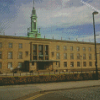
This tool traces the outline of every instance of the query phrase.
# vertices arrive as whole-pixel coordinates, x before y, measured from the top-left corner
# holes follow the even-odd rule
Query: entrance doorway
[[[48,70],[51,64],[50,62],[38,62],[37,65],[37,70]]]

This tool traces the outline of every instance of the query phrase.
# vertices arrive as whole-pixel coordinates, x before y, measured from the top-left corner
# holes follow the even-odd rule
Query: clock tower
[[[27,33],[28,37],[37,38],[41,38],[41,34],[39,32],[38,34],[37,23],[37,18],[36,11],[34,5],[34,0],[33,1],[33,6],[31,18],[31,27],[30,32]]]

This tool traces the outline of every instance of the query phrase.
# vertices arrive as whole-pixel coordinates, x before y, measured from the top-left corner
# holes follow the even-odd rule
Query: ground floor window
[[[0,61],[0,70],[2,67],[2,63]]]
[[[12,62],[8,62],[8,68],[11,69],[12,69]]]
[[[70,65],[72,67],[74,67],[74,62],[71,62]]]
[[[18,68],[22,68],[22,62],[18,62]]]
[[[86,67],[86,62],[83,62],[83,66]]]
[[[64,67],[67,67],[67,62],[64,62]]]
[[[92,62],[89,62],[89,66],[92,66]]]
[[[2,59],[2,52],[0,50],[0,59]]]
[[[80,67],[80,62],[77,62],[77,67]]]

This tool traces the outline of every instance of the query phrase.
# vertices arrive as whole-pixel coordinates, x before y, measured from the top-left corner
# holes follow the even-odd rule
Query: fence
[[[68,72],[60,71],[37,71],[29,72],[25,72],[11,73],[6,73],[0,74],[0,76],[26,76],[39,75],[51,75],[64,74],[76,74],[80,73],[78,74],[83,73],[96,73],[96,71],[92,71],[91,70],[87,71],[72,71]],[[100,70],[98,70],[98,74],[100,71]]]

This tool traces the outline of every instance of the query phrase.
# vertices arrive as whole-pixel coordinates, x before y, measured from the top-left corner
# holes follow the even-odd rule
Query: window
[[[51,52],[52,57],[54,57],[54,52]]]
[[[45,45],[45,55],[48,56],[48,45]]]
[[[2,43],[0,41],[0,48],[2,48]]]
[[[57,54],[56,58],[59,59],[60,59],[60,53],[57,53]]]
[[[83,62],[83,66],[86,67],[86,62]]]
[[[21,50],[22,46],[22,43],[19,43],[19,47]]]
[[[86,49],[87,48],[83,47],[83,51],[86,51]]]
[[[70,65],[72,67],[74,67],[74,62],[71,62]]]
[[[18,62],[18,68],[22,68],[22,62]]]
[[[48,51],[48,45],[45,45],[45,51]]]
[[[57,44],[57,50],[60,50],[60,48]]]
[[[72,47],[71,45],[70,50],[73,51],[73,46]]]
[[[60,62],[58,62],[58,67],[60,67]]]
[[[77,67],[80,67],[80,62],[77,62]]]
[[[2,63],[0,61],[0,70],[2,67]]]
[[[43,45],[39,45],[39,55],[43,55]]]
[[[80,54],[78,52],[77,57],[77,59],[80,59]]]
[[[8,52],[8,59],[12,59],[12,52]]]
[[[64,62],[64,67],[67,67],[67,62]]]
[[[86,54],[83,54],[83,59],[86,59]]]
[[[12,62],[8,62],[8,68],[11,69],[12,67]]]
[[[22,52],[19,52],[18,55],[18,59],[22,59]]]
[[[0,50],[0,59],[2,59],[2,52]]]
[[[37,50],[37,45],[33,45],[33,50]]]
[[[67,50],[67,48],[68,47],[64,46],[64,50]]]
[[[74,59],[74,54],[72,52],[70,55],[70,59]]]
[[[33,47],[33,60],[37,60],[37,45],[35,44],[34,43],[32,49]],[[40,52],[39,49],[38,52]],[[39,47],[38,46],[38,48],[39,48]]]
[[[26,50],[25,55],[28,56],[28,51],[27,52]]]
[[[89,47],[89,51],[91,51],[91,47]]]
[[[43,56],[43,45],[39,45],[38,47],[39,53],[39,60],[43,60],[44,59]]]
[[[89,55],[89,59],[92,59],[92,55],[90,53]]]
[[[77,51],[80,51],[80,47],[77,47]]]
[[[64,53],[64,59],[67,59],[67,53]]]
[[[13,46],[13,44],[11,43],[9,43],[9,48],[12,48]]]
[[[32,62],[32,65],[34,65],[34,62]]]
[[[89,66],[92,66],[92,62],[89,62]]]

